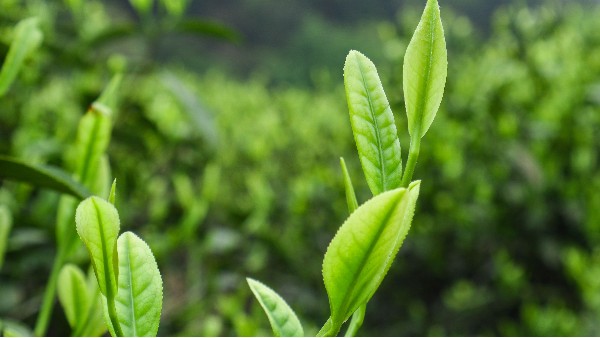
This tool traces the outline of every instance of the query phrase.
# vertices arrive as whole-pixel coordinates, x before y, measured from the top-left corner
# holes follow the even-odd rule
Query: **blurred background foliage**
[[[45,40],[0,103],[0,153],[66,168],[80,117],[116,71],[127,69],[109,151],[112,174],[118,181],[118,205],[123,229],[139,232],[154,249],[166,288],[160,335],[270,335],[268,322],[244,281],[246,275],[264,281],[286,298],[313,335],[329,315],[321,274],[322,257],[330,240],[347,215],[338,158],[344,156],[362,202],[369,194],[356,156],[342,85],[342,63],[349,49],[357,49],[369,55],[378,67],[395,115],[405,152],[408,147],[401,78],[404,53],[425,1],[188,1],[0,0],[0,55],[6,55],[18,20],[38,16]],[[600,19],[600,8],[591,1],[440,1],[449,51],[449,76],[441,111],[424,141],[415,177],[424,180],[413,228],[388,276],[371,302],[361,335],[600,335]],[[33,327],[54,253],[54,223],[58,194],[18,183],[0,182],[0,217],[12,225],[0,274],[0,319],[26,327]],[[68,325],[57,304],[49,335],[69,335]],[[73,261],[86,268],[84,251]]]

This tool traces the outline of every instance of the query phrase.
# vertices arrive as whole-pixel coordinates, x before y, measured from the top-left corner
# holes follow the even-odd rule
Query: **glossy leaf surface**
[[[140,238],[130,232],[125,232],[118,238],[119,267],[118,290],[115,301],[118,321],[125,336],[156,336],[158,330],[162,306],[163,293],[162,280],[158,267],[150,247]]]
[[[331,242],[325,255],[323,266],[323,277],[330,302],[331,316],[331,321],[334,328],[338,329],[359,306],[367,302],[375,292],[389,269],[389,265],[408,229],[404,223],[410,202],[410,194],[407,189],[399,188],[376,196],[362,205],[344,222]]]
[[[373,194],[377,195],[385,191],[400,187],[402,170],[401,150],[393,115],[374,64],[364,55],[356,51],[351,51],[347,56],[344,68],[344,81],[352,128],[360,159],[367,182]]]
[[[297,337],[304,336],[304,332],[301,323],[294,312],[281,296],[279,296],[276,292],[265,285],[253,279],[246,278],[251,290],[264,310],[271,324],[274,334],[280,337],[293,336]]]
[[[80,323],[84,320],[88,311],[90,300],[88,296],[88,291],[85,277],[79,268],[71,264],[67,264],[62,268],[58,278],[58,297],[66,315],[67,320],[71,328],[75,328]]]
[[[0,156],[0,179],[13,180],[27,183],[32,185],[46,188],[54,190],[74,196],[80,199],[86,198],[90,196],[90,192],[83,185],[72,179],[70,175],[60,169],[51,166],[28,163],[19,159],[4,156]]]
[[[26,58],[40,45],[43,39],[43,35],[38,26],[38,22],[37,18],[28,18],[18,23],[15,29],[15,34],[9,50],[0,72],[0,96],[3,96],[7,91],[17,75]]]
[[[409,131],[411,135],[415,134],[419,137],[423,137],[433,121],[441,103],[447,75],[447,55],[445,38],[437,0],[428,0],[424,12],[406,51],[403,70],[403,85],[408,121]]]
[[[118,213],[114,206],[108,202],[97,197],[90,197],[79,204],[76,211],[76,226],[77,232],[84,243],[89,253],[101,293],[109,298],[116,295],[118,270],[117,259],[117,238],[120,228],[120,222]]]

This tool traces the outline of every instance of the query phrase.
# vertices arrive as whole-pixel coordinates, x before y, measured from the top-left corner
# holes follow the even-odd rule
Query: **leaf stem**
[[[421,137],[418,132],[414,132],[411,140],[408,158],[406,166],[402,180],[402,187],[408,188],[413,176],[414,171],[417,161],[419,154]]]
[[[117,337],[123,337],[124,335],[120,326],[117,316],[115,304],[115,295],[111,294],[113,293],[111,290],[109,297],[106,297],[107,302],[107,306],[109,318],[111,322],[114,332]]]
[[[340,329],[340,327],[334,327],[330,317],[317,334],[316,336],[319,337],[332,337],[337,335]]]
[[[65,250],[60,249],[54,261],[48,282],[46,286],[40,312],[37,319],[34,331],[35,336],[41,337],[46,335],[46,332],[53,308],[55,297],[59,273],[64,263],[65,257]]]
[[[353,337],[355,336],[362,325],[364,320],[364,318],[366,311],[366,304],[363,304],[355,311],[352,317],[351,321],[347,330],[345,334],[345,337]]]

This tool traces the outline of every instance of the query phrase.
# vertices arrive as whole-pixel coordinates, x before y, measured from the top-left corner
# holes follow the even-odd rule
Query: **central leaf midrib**
[[[101,213],[95,201],[93,199],[91,200],[96,212],[99,228],[99,233],[101,242],[102,250],[103,263],[105,276],[105,285],[107,293],[107,298],[116,296],[112,288],[111,281],[111,276],[112,274],[109,268],[108,263],[109,259],[107,253],[108,251],[106,247],[106,240],[104,236],[104,227]]]
[[[129,240],[124,237],[126,250],[125,251],[126,263],[129,269],[128,271],[129,287],[129,297],[131,313],[131,320],[133,333],[132,336],[137,336],[137,330],[135,312],[135,305],[133,295],[133,268],[131,264],[130,255],[130,250]]]
[[[358,268],[353,274],[351,281],[347,290],[353,290],[357,282],[358,276],[363,269],[366,262],[368,258],[374,249],[376,244],[381,236],[386,226],[380,226],[374,237],[375,239],[369,245],[365,255],[364,254],[362,258]],[[386,224],[395,210],[401,198],[405,196],[403,192],[400,196],[396,197],[394,201],[394,206],[387,211],[384,218],[382,222],[379,222],[379,224]],[[345,297],[340,307],[342,309],[346,307],[350,301],[350,297]]]
[[[369,111],[372,117],[373,122],[375,127],[375,134],[377,146],[377,152],[380,164],[381,184],[382,182],[381,192],[386,191],[387,185],[385,171],[386,173],[385,166],[384,157],[382,152],[381,137],[376,115],[374,109],[374,107],[369,90],[368,89],[361,62],[357,55],[355,59],[358,65],[359,70],[361,77],[362,84],[366,94],[369,107]]]

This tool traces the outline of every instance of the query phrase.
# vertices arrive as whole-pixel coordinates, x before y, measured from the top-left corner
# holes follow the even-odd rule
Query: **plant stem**
[[[329,337],[336,336],[339,331],[340,327],[338,326],[337,328],[333,326],[331,319],[330,317],[317,334],[317,337]]]
[[[414,171],[417,161],[419,155],[420,145],[421,138],[419,134],[415,132],[411,140],[408,158],[406,166],[402,180],[402,187],[407,188],[411,182]]]
[[[345,334],[345,337],[353,337],[355,336],[362,325],[366,311],[366,304],[363,304],[355,311],[352,317],[351,321],[347,330]]]
[[[116,312],[115,301],[115,297],[111,293],[110,297],[106,297],[108,313],[114,332],[117,337],[123,337],[124,335],[120,327],[117,316]]]
[[[60,249],[54,261],[48,282],[46,286],[40,312],[37,319],[34,331],[34,334],[39,337],[45,336],[49,321],[52,314],[57,285],[58,275],[64,263],[65,257],[65,250]]]

